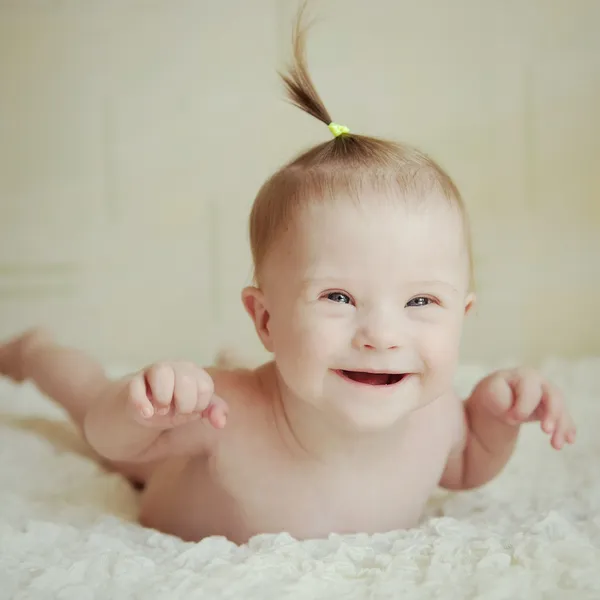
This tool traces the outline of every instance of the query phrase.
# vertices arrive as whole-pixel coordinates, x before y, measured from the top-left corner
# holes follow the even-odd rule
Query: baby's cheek
[[[325,322],[317,325],[312,325],[305,328],[297,338],[298,345],[298,349],[301,353],[303,359],[317,367],[330,367],[329,363],[333,357],[339,354],[339,346],[340,336],[335,327]]]
[[[327,328],[307,315],[300,312],[279,323],[276,345],[276,355],[280,363],[289,363],[288,370],[303,371],[314,369],[314,365],[319,363],[327,354],[328,348],[331,343],[331,335]]]
[[[427,336],[423,339],[422,356],[426,364],[426,368],[435,379],[443,386],[452,381],[459,357],[459,341],[453,330],[449,328],[440,329],[429,331]]]
[[[288,386],[299,396],[308,401],[322,397],[326,371],[332,366],[332,358],[335,354],[332,350],[332,332],[325,327],[315,327],[310,324],[297,321],[289,331],[289,338],[281,344],[276,358],[281,372]]]

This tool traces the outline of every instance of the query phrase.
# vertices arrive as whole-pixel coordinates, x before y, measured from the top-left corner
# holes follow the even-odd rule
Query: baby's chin
[[[345,402],[338,399],[327,406],[322,407],[329,412],[333,418],[340,420],[348,430],[361,434],[383,432],[401,425],[419,405],[419,401],[408,401],[405,397],[404,401],[399,399],[395,402],[390,402],[383,405],[376,403],[371,404],[367,402],[360,404],[353,401]]]
[[[318,401],[319,408],[329,414],[331,418],[339,419],[346,427],[357,432],[373,432],[387,429],[394,426],[419,406],[421,394],[420,376],[412,374],[399,383],[390,383],[386,384],[379,382],[379,378],[367,378],[372,385],[366,384],[364,379],[358,383],[351,381],[346,381],[347,377],[335,374],[334,378],[329,377]]]

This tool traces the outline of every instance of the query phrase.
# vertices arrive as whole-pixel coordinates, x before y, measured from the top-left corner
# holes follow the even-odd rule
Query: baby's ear
[[[475,294],[471,292],[467,296],[465,302],[465,315],[467,315],[473,308],[476,302],[476,298]]]
[[[269,352],[273,352],[272,347],[272,342],[269,329],[269,313],[266,307],[264,293],[259,288],[252,286],[247,286],[242,292],[242,301],[247,312],[250,316],[255,326],[258,335],[265,348]]]

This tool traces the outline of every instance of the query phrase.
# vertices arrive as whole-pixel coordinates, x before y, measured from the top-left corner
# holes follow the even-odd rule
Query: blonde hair
[[[376,191],[393,191],[403,196],[421,200],[436,192],[458,208],[463,221],[470,262],[472,262],[468,219],[461,195],[449,175],[427,155],[411,146],[373,137],[346,132],[307,150],[279,169],[261,187],[254,201],[249,220],[249,231],[255,281],[259,281],[261,268],[267,255],[280,235],[289,228],[299,211],[310,203],[317,203],[343,196],[357,202],[365,189]],[[306,2],[298,13],[293,33],[293,61],[287,73],[280,74],[286,87],[288,97],[292,104],[327,125],[332,124],[332,118],[316,89],[308,71],[305,52],[306,28],[302,28],[302,17]]]

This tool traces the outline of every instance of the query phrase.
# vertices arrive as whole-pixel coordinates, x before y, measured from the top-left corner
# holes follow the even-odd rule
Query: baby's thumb
[[[213,394],[209,404],[202,414],[202,416],[208,420],[213,427],[220,429],[225,427],[229,411],[229,408],[226,402],[219,396]]]
[[[481,395],[481,401],[493,415],[499,417],[505,415],[511,408],[514,401],[512,388],[506,378],[500,375],[492,375],[489,379],[482,381],[475,391],[476,394]]]

